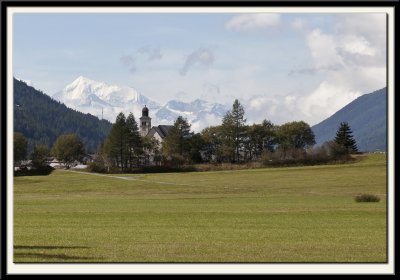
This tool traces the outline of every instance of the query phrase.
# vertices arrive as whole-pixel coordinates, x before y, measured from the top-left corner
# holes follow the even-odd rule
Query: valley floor
[[[19,263],[240,263],[360,263],[368,262],[387,263],[387,215],[386,210],[387,178],[386,158],[384,154],[372,154],[358,163],[335,165],[226,171],[152,174],[125,174],[96,176],[89,173],[57,170],[48,176],[14,177],[14,262]],[[381,199],[379,203],[356,203],[353,197],[362,193],[378,195]]]

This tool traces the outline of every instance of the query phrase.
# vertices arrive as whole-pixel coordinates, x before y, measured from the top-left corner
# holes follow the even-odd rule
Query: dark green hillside
[[[87,152],[94,152],[100,143],[105,139],[109,132],[112,124],[105,120],[100,120],[96,117],[89,114],[85,114],[69,108],[63,104],[52,99],[52,98],[21,81],[14,79],[14,131],[23,133],[29,142],[29,149],[31,150],[33,146],[39,143],[45,144],[51,147],[59,135],[66,133],[77,133],[84,143]]]
[[[334,138],[339,125],[342,122],[348,122],[353,132],[359,151],[386,151],[387,133],[387,88],[383,88],[372,93],[366,94],[361,96],[341,109],[329,118],[314,126],[312,128],[316,138],[317,145]]]

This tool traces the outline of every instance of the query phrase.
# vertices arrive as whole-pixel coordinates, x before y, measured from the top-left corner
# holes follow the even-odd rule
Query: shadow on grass
[[[29,246],[21,245],[17,245],[13,247],[15,248],[13,249],[87,249],[91,247],[79,246]]]
[[[54,254],[36,253],[16,253],[15,252],[14,257],[25,258],[32,258],[49,259],[58,260],[62,261],[62,260],[66,261],[71,260],[94,260],[94,258],[83,257],[79,256],[68,256],[64,254]],[[18,262],[24,262],[22,261],[15,261]]]
[[[62,261],[67,261],[88,260],[94,260],[94,258],[79,256],[71,256],[64,254],[53,254],[42,252],[31,252],[33,253],[25,252],[14,252],[14,258],[38,258],[38,261],[28,261],[30,262],[44,262],[44,260],[55,261],[53,262]],[[16,245],[13,250],[47,250],[68,249],[87,249],[91,247],[83,246],[38,246]],[[23,260],[15,261],[17,263],[21,263],[28,262]]]

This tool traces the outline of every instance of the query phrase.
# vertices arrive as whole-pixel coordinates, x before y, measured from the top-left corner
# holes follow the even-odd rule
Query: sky
[[[275,124],[303,120],[314,126],[362,94],[373,92],[386,86],[386,15],[382,13],[224,13],[15,13],[13,19],[13,74],[16,78],[24,80],[51,96],[80,76],[110,84],[133,87],[142,94],[162,104],[174,99],[189,102],[198,98],[231,106],[236,98],[244,105],[248,123],[269,119]]]

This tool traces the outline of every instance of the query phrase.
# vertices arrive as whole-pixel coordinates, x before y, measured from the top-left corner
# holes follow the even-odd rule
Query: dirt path
[[[159,181],[155,181],[140,179],[136,177],[129,177],[117,176],[105,174],[96,173],[88,172],[83,172],[81,171],[60,169],[61,171],[77,173],[89,175],[99,176],[113,178],[117,179],[135,181],[139,181],[149,183],[163,184],[168,185],[183,186],[198,187],[202,187],[199,185],[187,184],[179,183],[167,182]]]

